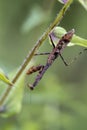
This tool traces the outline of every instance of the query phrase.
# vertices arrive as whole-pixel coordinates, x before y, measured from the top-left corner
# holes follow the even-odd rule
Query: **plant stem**
[[[39,39],[34,46],[25,59],[23,63],[20,67],[16,74],[13,78],[12,82],[13,84],[17,82],[16,81],[20,78],[21,74],[22,74],[29,63],[34,55],[37,49],[41,46],[43,42],[47,37],[50,32],[50,30],[51,32],[53,28],[59,24],[63,17],[65,13],[68,9],[73,1],[74,0],[68,0],[68,1],[63,7],[60,11],[57,16],[53,22],[47,29]],[[3,94],[0,101],[0,105],[1,107],[9,94],[12,88],[12,86],[8,86],[6,90]]]

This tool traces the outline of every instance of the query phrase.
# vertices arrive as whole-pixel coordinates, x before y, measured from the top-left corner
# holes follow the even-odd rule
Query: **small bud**
[[[57,44],[59,39],[66,33],[66,30],[63,28],[58,26],[56,27],[55,27],[49,35],[50,35],[55,45]],[[52,44],[50,40],[50,37],[49,40],[51,44]]]
[[[57,0],[60,2],[64,4],[65,4],[69,1],[67,0]]]

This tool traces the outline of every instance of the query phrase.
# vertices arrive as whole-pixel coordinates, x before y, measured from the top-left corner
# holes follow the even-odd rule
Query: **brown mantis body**
[[[62,37],[58,42],[59,43],[55,46],[52,39],[50,35],[49,34],[50,38],[51,42],[52,42],[53,48],[51,52],[49,53],[46,65],[45,66],[41,65],[34,67],[36,66],[31,67],[27,72],[27,74],[30,74],[34,72],[39,71],[39,72],[33,84],[30,84],[28,85],[32,91],[34,88],[42,78],[47,69],[49,68],[58,56],[60,56],[62,59],[65,65],[67,65],[67,64],[64,60],[61,54],[63,50],[67,45],[70,41],[71,40],[74,33],[75,32],[73,28],[72,30],[68,32],[64,35]]]

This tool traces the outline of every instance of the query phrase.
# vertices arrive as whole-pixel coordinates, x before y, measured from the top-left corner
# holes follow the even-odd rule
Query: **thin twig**
[[[20,78],[21,74],[22,74],[29,63],[34,55],[36,51],[42,44],[47,37],[50,32],[50,30],[51,32],[53,28],[59,24],[63,17],[65,13],[68,9],[73,1],[74,0],[68,0],[68,1],[63,7],[60,11],[57,16],[53,22],[47,29],[39,39],[34,46],[25,59],[23,63],[20,67],[16,74],[13,78],[12,82],[13,84],[17,82],[16,81]],[[12,86],[8,86],[4,93],[3,94],[0,101],[0,105],[1,107],[9,94],[12,88]]]

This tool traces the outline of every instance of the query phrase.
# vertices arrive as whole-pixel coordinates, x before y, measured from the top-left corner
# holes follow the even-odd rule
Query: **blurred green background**
[[[86,95],[87,87],[87,53],[85,53],[79,57],[78,60],[68,67],[65,67],[60,58],[57,60],[47,72],[35,90],[32,93],[27,87],[27,82],[31,83],[34,81],[36,74],[29,77],[26,77],[26,81],[25,85],[22,105],[22,109],[19,114],[6,118],[0,117],[0,130],[54,130],[87,130],[87,93]],[[8,74],[20,66],[26,56],[33,46],[37,40],[54,19],[56,15],[62,6],[57,0],[43,0],[45,1],[37,0],[0,0],[0,67],[4,69]],[[76,1],[69,9],[60,24],[63,27],[67,30],[74,28],[76,30],[76,34],[82,37],[87,39],[87,28],[86,30],[87,22],[87,13],[83,7]],[[84,48],[77,46],[72,47],[68,47],[64,50],[63,55],[65,59],[69,62]],[[39,49],[41,53],[42,52],[49,52],[52,48],[48,42],[48,40],[46,40],[43,46]],[[48,57],[44,56],[42,57],[38,56],[33,59],[34,64],[45,64],[46,58]]]

